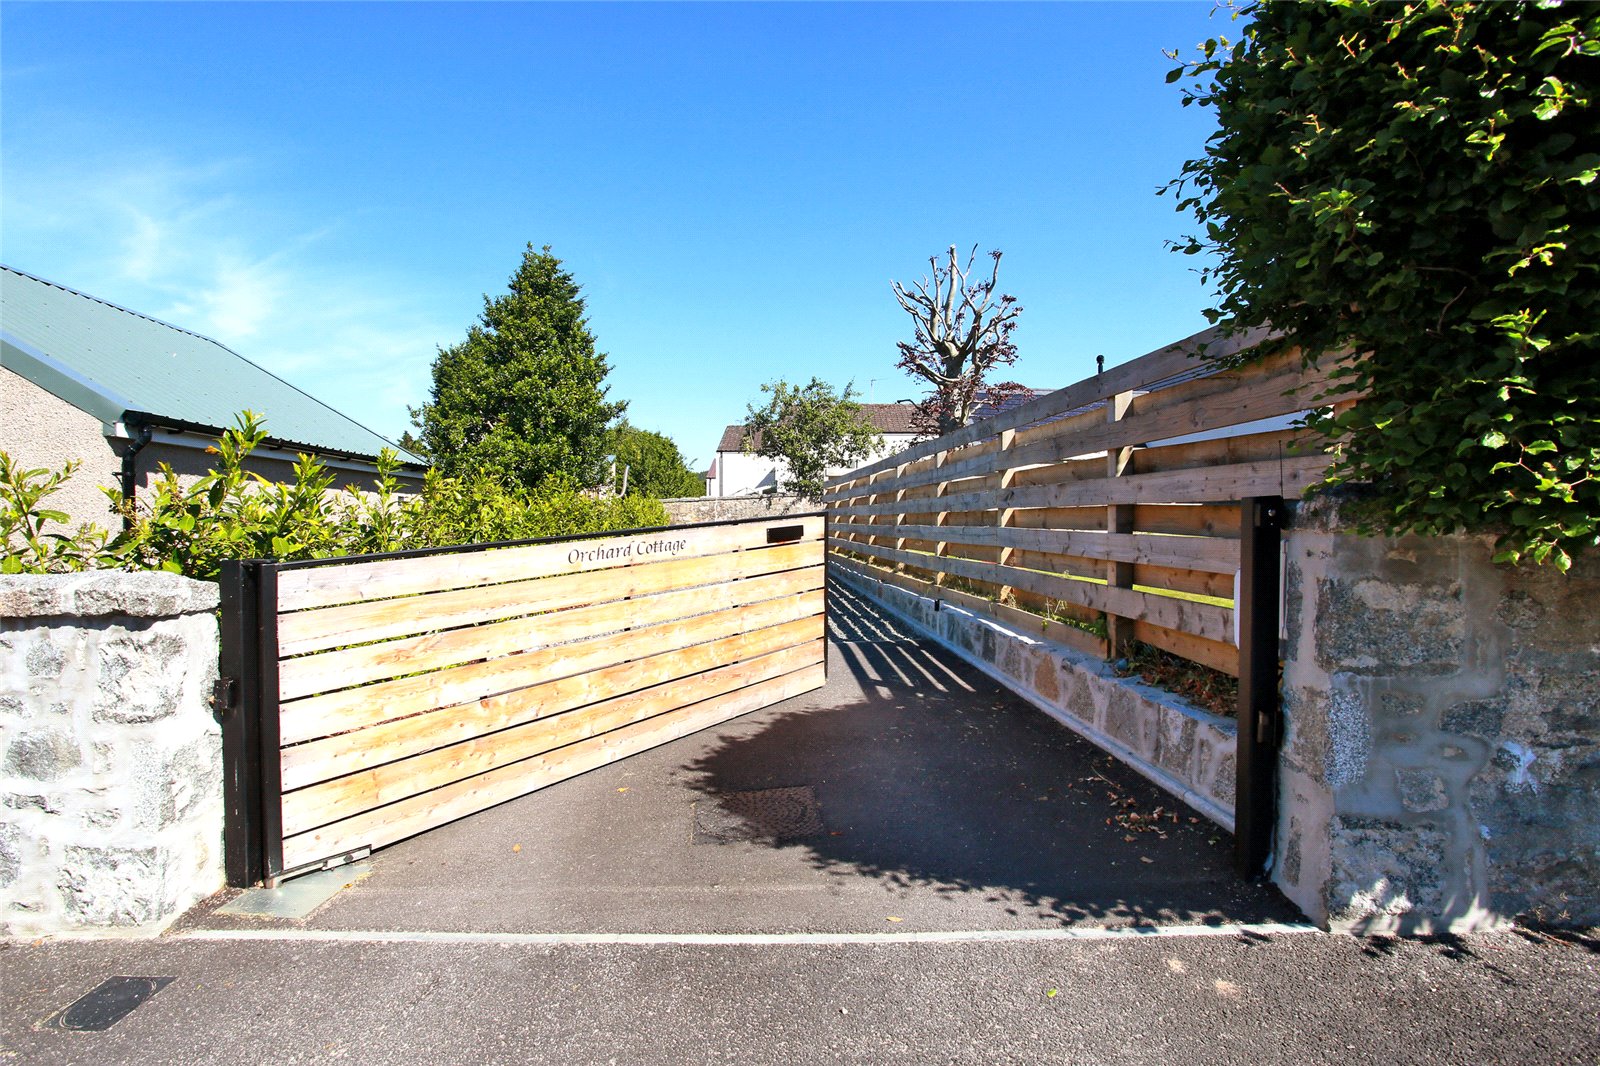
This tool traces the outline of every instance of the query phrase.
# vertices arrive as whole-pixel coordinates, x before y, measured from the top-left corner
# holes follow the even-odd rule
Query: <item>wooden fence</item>
[[[1298,350],[1235,369],[1217,371],[1212,359],[1244,352],[1265,340],[1263,331],[1227,337],[1212,329],[999,415],[905,450],[831,480],[826,493],[830,558],[867,576],[980,610],[1095,654],[1109,657],[1136,639],[1237,676],[1240,664],[1233,617],[1235,579],[1240,567],[1241,499],[1299,493],[1325,473],[1329,458],[1288,423],[1313,405],[1348,403],[1350,396],[1328,394],[1331,363],[1304,370]]]
[[[824,553],[822,516],[810,515],[481,549],[415,553],[403,557],[237,565],[225,575],[224,673],[240,677],[253,694],[225,737],[232,781],[249,782],[260,771],[260,799],[230,791],[230,879],[245,884],[384,845],[821,685],[824,679]],[[253,754],[241,728],[260,722]],[[251,809],[264,811],[259,830],[247,825]],[[253,861],[250,836],[259,836],[261,860]]]

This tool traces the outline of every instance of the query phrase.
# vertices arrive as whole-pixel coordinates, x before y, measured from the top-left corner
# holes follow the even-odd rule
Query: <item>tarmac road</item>
[[[62,942],[1,948],[0,1061],[36,1064],[385,1063],[869,1063],[1406,1064],[1593,1063],[1600,1060],[1600,944],[1509,934],[1454,941],[1375,941],[1303,932],[1271,935],[1109,935],[1110,939],[884,944],[601,944],[243,941]],[[71,1032],[39,1027],[50,1015],[111,974],[174,977],[173,982],[105,1032]]]

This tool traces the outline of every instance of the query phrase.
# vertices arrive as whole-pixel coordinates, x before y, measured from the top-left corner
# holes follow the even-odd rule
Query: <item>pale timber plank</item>
[[[851,544],[850,549],[872,556],[1001,586],[1006,585],[1129,618],[1151,621],[1161,625],[1217,640],[1231,639],[1232,611],[1227,608],[1140,590],[1120,588],[981,561],[934,557],[870,545]]]
[[[1053,392],[991,419],[987,419],[885,457],[829,480],[829,488],[863,478],[888,467],[912,462],[943,450],[952,450],[1090,403],[1121,392],[1136,390],[1201,365],[1207,358],[1218,359],[1257,347],[1272,334],[1267,329],[1253,329],[1227,338],[1220,327],[1213,327],[1150,353],[1108,369],[1103,373]]]
[[[820,541],[811,540],[756,550],[638,565],[625,568],[535,578],[479,587],[313,609],[279,616],[279,654],[291,656],[347,645],[501,620],[510,617],[686,588],[723,580],[737,580],[821,563]]]
[[[628,725],[820,663],[824,649],[820,639],[781,652],[607,700],[409,758],[348,774],[282,796],[282,832],[292,835]]]
[[[777,526],[802,525],[804,540],[821,536],[822,517],[813,516],[720,527],[662,529],[648,533],[368,562],[359,562],[284,570],[279,576],[279,610],[285,612],[341,603],[449,590],[535,577],[629,566],[748,549],[767,549],[767,530]],[[681,541],[681,548],[667,549]]]
[[[280,699],[289,700],[309,695],[570,642],[625,629],[651,625],[822,588],[824,569],[821,565],[751,579],[704,586],[464,628],[302,656],[280,663]]]
[[[287,747],[281,753],[282,786],[286,791],[568,711],[605,699],[802,646],[808,646],[821,638],[826,624],[819,615],[572,676]]]
[[[1083,506],[1090,505],[1207,502],[1233,501],[1256,495],[1294,495],[1319,480],[1331,462],[1327,455],[1312,455],[1225,466],[1141,474],[1049,486],[1015,488],[999,492],[958,495],[945,498],[949,510]],[[837,508],[837,514],[892,514],[895,504],[869,504]]]
[[[286,870],[367,846],[375,848],[394,842],[700,730],[745,713],[820,687],[825,682],[821,664],[788,675],[585,741],[317,829],[285,839],[282,851]]]
[[[283,703],[280,709],[281,744],[296,743],[452,704],[467,702],[522,687],[821,613],[824,593],[819,591],[638,629],[578,643],[519,654]]]

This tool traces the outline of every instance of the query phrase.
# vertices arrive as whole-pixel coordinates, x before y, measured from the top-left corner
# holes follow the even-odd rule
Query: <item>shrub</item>
[[[276,483],[244,469],[245,460],[267,435],[261,417],[246,411],[210,450],[216,457],[214,469],[186,487],[166,465],[137,508],[127,510],[115,490],[104,490],[127,520],[127,528],[115,536],[91,524],[67,534],[47,530],[49,523],[66,524],[67,515],[41,506],[76,471],[76,462],[57,472],[20,469],[5,452],[0,452],[0,531],[5,533],[4,573],[57,572],[103,567],[164,570],[206,580],[216,579],[224,560],[263,558],[290,560],[576,534],[667,524],[669,518],[658,500],[643,496],[605,497],[582,492],[567,479],[553,478],[533,489],[511,486],[483,473],[452,479],[430,470],[419,494],[406,495],[396,477],[397,455],[387,450],[377,459],[377,489],[330,492],[336,478],[317,458],[300,455],[290,482]]]
[[[1341,380],[1367,394],[1352,410],[1316,423],[1332,439],[1343,440],[1329,481],[1370,484],[1367,531],[1441,533],[1467,528],[1499,532],[1499,561],[1550,561],[1565,570],[1574,551],[1600,543],[1600,138],[1594,99],[1600,64],[1600,6],[1556,3],[1376,3],[1360,0],[1311,5],[1268,1],[1240,10],[1252,18],[1239,41],[1206,41],[1201,59],[1172,71],[1168,79],[1196,78],[1183,103],[1216,107],[1219,125],[1202,158],[1186,163],[1176,182],[1180,210],[1194,209],[1205,231],[1174,246],[1183,253],[1216,252],[1214,320],[1244,326],[1269,322],[1310,361],[1341,349],[1367,353]]]

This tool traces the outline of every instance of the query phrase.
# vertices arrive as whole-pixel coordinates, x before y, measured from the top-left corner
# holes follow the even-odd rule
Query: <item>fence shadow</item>
[[[1294,920],[1298,913],[1273,889],[1239,882],[1231,872],[1231,837],[942,649],[918,641],[859,597],[835,585],[830,591],[830,629],[834,655],[828,700],[774,712],[758,731],[730,735],[688,766],[688,783],[738,817],[740,793],[808,785],[816,796],[822,828],[800,838],[768,838],[769,846],[801,849],[812,866],[842,878],[873,878],[892,890],[949,896],[970,894],[1025,920],[1047,924],[1135,924]]]

